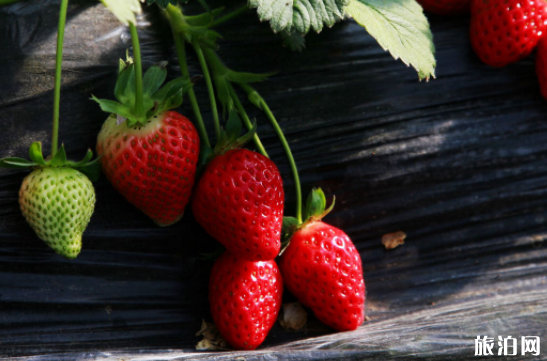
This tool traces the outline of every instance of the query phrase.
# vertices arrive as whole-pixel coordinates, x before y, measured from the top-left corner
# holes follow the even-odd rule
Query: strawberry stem
[[[58,27],[57,45],[56,54],[55,84],[54,91],[53,127],[52,134],[52,149],[51,153],[52,157],[56,154],[58,147],[58,135],[59,125],[60,103],[61,80],[62,70],[62,62],[63,50],[64,32],[66,20],[68,4],[68,0],[62,0],[61,3]]]
[[[207,147],[211,147],[211,146],[206,129],[204,123],[193,87],[188,90],[188,94],[193,111],[194,114],[197,120],[198,132],[200,133],[200,137],[202,141]],[[186,79],[190,78],[187,62],[186,54],[185,45],[180,35],[172,27],[177,55],[182,75]]]
[[[231,96],[235,104],[237,110],[240,114],[246,127],[249,131],[254,127],[248,116],[236,92],[231,83],[228,83],[229,85]],[[268,158],[269,157],[257,133],[253,134],[253,140],[257,148],[261,154]]]
[[[134,23],[129,23],[131,37],[133,48],[133,52],[135,68],[135,110],[137,117],[139,121],[143,121],[145,117],[143,107],[143,91],[142,68],[141,55],[139,42],[137,29]]]
[[[263,110],[276,132],[282,144],[284,150],[289,161],[295,184],[296,196],[296,216],[298,224],[302,224],[302,197],[300,180],[298,170],[291,150],[282,130],[273,114],[265,101],[256,90],[247,84],[242,83],[240,85],[247,94],[252,103]]]
[[[217,141],[220,139],[220,132],[221,134],[220,124],[214,91],[210,73],[208,67],[207,63],[200,45],[197,41],[192,41],[192,45],[196,53],[199,62],[202,69],[206,84],[210,101],[211,109],[212,111],[216,137]]]
[[[241,7],[232,12],[231,12],[220,18],[214,21],[211,27],[214,27],[219,25],[243,14],[249,10],[249,6],[245,5]]]

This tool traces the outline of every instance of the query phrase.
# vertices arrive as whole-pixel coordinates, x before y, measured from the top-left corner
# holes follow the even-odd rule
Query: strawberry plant
[[[189,201],[195,178],[199,155],[200,141],[196,128],[185,116],[170,110],[181,106],[183,95],[191,86],[190,80],[181,78],[175,79],[162,86],[167,76],[166,63],[152,66],[143,76],[139,43],[135,20],[130,18],[126,20],[130,26],[134,57],[121,62],[115,90],[116,101],[93,98],[109,116],[103,125],[97,140],[97,152],[101,158],[103,171],[115,189],[130,202],[152,219],[158,226],[169,226],[180,220]]]
[[[41,142],[32,143],[29,150],[30,160],[13,157],[0,159],[0,167],[15,169],[32,169],[31,173],[24,179],[19,192],[19,203],[23,215],[37,235],[41,239],[57,253],[69,259],[76,258],[82,249],[82,236],[92,216],[95,204],[95,192],[91,182],[97,179],[100,171],[97,167],[97,159],[92,160],[93,154],[90,149],[81,161],[69,161],[63,145],[58,146],[59,114],[60,110],[61,82],[64,31],[66,20],[68,0],[62,0],[58,25],[54,96],[53,125],[51,147],[51,155],[44,159]]]

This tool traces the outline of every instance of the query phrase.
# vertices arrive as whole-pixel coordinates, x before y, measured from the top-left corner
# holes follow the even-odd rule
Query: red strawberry
[[[160,226],[166,226],[177,222],[182,216],[190,197],[198,161],[200,141],[196,129],[187,118],[174,111],[167,111],[150,119],[146,125],[128,126],[127,122],[117,125],[115,116],[109,117],[103,126],[97,141],[97,151],[100,156],[104,173],[116,190]]]
[[[536,71],[540,86],[541,93],[544,98],[547,99],[547,41],[544,37],[539,41],[536,56]]]
[[[471,0],[418,0],[418,3],[423,7],[424,11],[435,14],[440,15],[458,15],[468,13],[470,9]]]
[[[280,310],[283,290],[283,284],[280,272],[274,260],[267,261],[251,262],[226,251],[216,262],[212,270],[209,286],[209,298],[211,311],[216,327],[225,340],[236,349],[254,350],[263,342],[271,328],[275,323]]]
[[[547,14],[546,15],[547,4],[546,0],[473,0],[471,8],[471,16],[470,37],[472,46],[475,52],[484,63],[496,67],[502,67],[519,60],[530,54],[538,42],[546,28]]]
[[[313,209],[307,221],[296,230],[290,239],[289,245],[282,253],[279,264],[286,287],[304,305],[311,308],[317,318],[324,323],[339,331],[353,330],[362,324],[364,317],[365,295],[365,287],[360,256],[351,240],[342,230],[322,222],[320,218],[333,209],[324,211],[324,204],[318,207],[306,206],[308,210]],[[312,192],[322,193],[320,189]]]
[[[284,191],[281,177],[277,167],[271,160],[255,152],[244,149],[233,149],[215,157],[208,165],[197,185],[192,203],[193,214],[200,225],[214,238],[225,246],[229,251],[251,261],[266,260],[274,259],[278,255],[280,248],[280,234],[282,225],[284,198]]]
[[[142,98],[136,97],[135,68],[130,59],[127,63],[122,63],[122,69],[118,77],[115,92],[118,102],[93,98],[106,111],[112,113],[104,123],[97,140],[97,151],[100,156],[103,170],[112,185],[130,202],[141,210],[160,226],[168,226],[178,221],[183,215],[185,207],[189,200],[195,176],[199,155],[200,143],[197,131],[189,120],[176,112],[167,110],[180,106],[184,88],[191,86],[190,82],[181,78],[173,80],[160,89],[167,75],[164,64],[151,67],[144,76]],[[141,107],[136,105],[142,99]]]

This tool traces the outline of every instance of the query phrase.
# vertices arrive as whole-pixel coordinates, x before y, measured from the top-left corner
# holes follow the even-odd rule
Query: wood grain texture
[[[476,335],[520,337],[530,335],[542,336],[542,359],[547,358],[547,193],[547,104],[540,96],[531,58],[502,69],[487,68],[474,56],[467,39],[468,19],[431,17],[437,51],[438,79],[420,84],[414,71],[391,59],[358,25],[350,21],[307,38],[307,50],[292,54],[252,13],[220,28],[225,38],[219,50],[227,65],[237,70],[279,73],[257,88],[272,107],[292,146],[306,190],[320,185],[328,196],[337,195],[337,208],[324,220],[345,230],[356,244],[363,261],[367,291],[367,322],[355,332],[335,333],[312,317],[303,331],[289,332],[276,325],[261,348],[256,352],[198,353],[194,350],[202,317],[210,321],[206,290],[211,263],[200,259],[199,253],[213,251],[217,245],[195,224],[190,211],[176,226],[160,229],[121,198],[103,178],[96,185],[98,205],[84,238],[84,250],[75,262],[56,257],[32,232],[18,210],[17,194],[24,172],[0,170],[0,356],[34,360],[146,360],[211,359],[282,360],[388,359],[472,360]],[[31,141],[41,140],[48,150],[53,95],[54,47],[58,1],[29,0],[0,9],[0,157],[25,155]],[[126,31],[95,1],[71,1],[65,51],[60,137],[72,158],[80,158],[93,143],[105,117],[89,97],[111,97],[118,59],[128,46]],[[178,73],[170,35],[160,15],[152,11],[143,20],[141,30],[145,66],[169,58],[171,77]],[[288,215],[294,211],[294,193],[288,165],[272,130],[261,113],[251,109],[250,114],[257,119],[263,142],[285,178]],[[381,235],[398,231],[408,234],[404,245],[387,252],[381,243]],[[205,118],[210,120],[204,83],[195,85]],[[200,73],[195,59],[191,58],[191,74]],[[187,103],[182,111],[191,114]]]

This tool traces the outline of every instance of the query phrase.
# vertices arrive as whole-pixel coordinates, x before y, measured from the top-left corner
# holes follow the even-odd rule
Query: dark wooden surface
[[[121,198],[103,178],[96,185],[98,204],[84,239],[84,252],[73,262],[55,255],[30,231],[18,209],[17,194],[24,172],[0,170],[0,356],[37,360],[142,360],[205,359],[230,360],[242,355],[246,360],[348,359],[386,360],[390,359],[467,360],[474,358],[474,339],[479,335],[516,337],[534,335],[542,337],[542,360],[547,358],[547,140],[547,103],[539,95],[532,57],[503,69],[492,69],[480,63],[469,47],[466,18],[431,18],[438,58],[438,80],[420,84],[414,71],[391,59],[359,26],[350,21],[309,37],[306,51],[292,54],[253,13],[219,29],[226,36],[219,53],[234,70],[280,72],[265,83],[257,85],[284,127],[300,169],[305,193],[314,185],[337,197],[337,208],[324,220],[347,231],[361,253],[366,280],[368,321],[355,332],[335,333],[311,317],[304,331],[289,332],[276,325],[260,349],[254,352],[195,353],[201,319],[209,320],[206,288],[211,262],[202,261],[198,254],[216,249],[215,243],[195,224],[190,211],[178,225],[161,230]],[[41,140],[48,150],[51,119],[55,39],[58,1],[30,0],[0,9],[0,156],[25,156],[31,141]],[[70,5],[66,39],[60,137],[72,158],[80,158],[95,140],[105,116],[89,98],[91,93],[101,97],[112,97],[117,60],[129,45],[126,31],[97,2],[79,0]],[[169,58],[172,77],[178,73],[171,38],[160,15],[152,11],[140,24],[145,65]],[[294,194],[288,165],[272,130],[259,112],[251,110],[267,149],[281,169],[287,188],[287,213],[292,215]],[[405,245],[388,252],[381,246],[381,235],[401,230],[409,234]],[[206,119],[211,120],[203,82],[195,87]],[[200,73],[194,58],[190,58],[193,75]],[[186,103],[181,111],[191,114]]]

